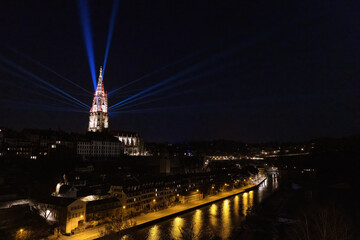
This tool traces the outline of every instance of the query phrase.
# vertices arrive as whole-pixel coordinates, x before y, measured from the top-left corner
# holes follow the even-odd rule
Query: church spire
[[[89,124],[89,126],[88,131],[99,132],[97,131],[102,132],[103,130],[108,128],[108,115],[107,110],[108,112],[108,106],[107,95],[104,89],[102,73],[102,67],[100,67],[100,69],[97,88],[95,93],[94,95],[92,107],[90,111]]]
[[[98,95],[106,93],[104,91],[103,81],[102,72],[102,67],[100,67],[99,77],[98,79],[98,83],[96,91],[97,96]]]

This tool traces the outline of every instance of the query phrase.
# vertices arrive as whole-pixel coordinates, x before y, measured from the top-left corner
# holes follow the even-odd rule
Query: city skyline
[[[139,132],[146,140],[175,142],[195,140],[230,139],[250,142],[304,140],[319,137],[339,137],[359,133],[359,72],[356,67],[360,59],[359,36],[357,29],[359,3],[346,4],[341,2],[317,3],[310,1],[299,3],[261,2],[237,2],[212,4],[183,2],[150,1],[145,3],[120,1],[114,16],[114,2],[90,1],[88,7],[94,53],[94,67],[97,71],[104,62],[104,49],[107,61],[104,75],[109,97],[109,128]],[[1,115],[0,126],[15,128],[59,128],[67,131],[86,132],[94,89],[84,38],[79,1],[22,3],[9,1],[4,4],[4,10],[0,17],[2,22],[1,31],[7,35],[0,42]],[[109,29],[113,18],[113,35]]]

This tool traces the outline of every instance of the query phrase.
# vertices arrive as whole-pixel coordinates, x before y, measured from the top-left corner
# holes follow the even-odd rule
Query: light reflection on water
[[[251,209],[253,207],[254,203],[254,198],[253,200],[254,196],[254,191],[253,190],[249,192],[249,209]]]
[[[230,200],[228,199],[227,199],[223,201],[222,208],[222,220],[221,233],[221,237],[222,239],[226,239],[230,236],[231,230],[231,222],[230,203],[229,205]]]
[[[193,229],[193,233],[194,239],[199,239],[199,237],[201,233],[203,221],[202,216],[202,211],[201,209],[197,209],[196,211],[195,209],[195,214],[194,214],[192,223]]]
[[[234,200],[234,213],[237,218],[239,217],[239,196],[237,195],[235,196],[233,202]]]
[[[180,217],[176,217],[172,222],[171,235],[173,239],[181,239],[181,231],[184,230],[184,219]]]
[[[242,213],[245,217],[247,215],[248,205],[248,193],[246,192],[242,194],[242,198],[243,202],[242,200],[243,209]]]
[[[217,226],[218,219],[217,214],[218,216],[218,209],[217,204],[213,203],[215,204],[212,204],[209,210],[210,225],[214,232],[217,232],[218,230],[218,224]]]
[[[146,239],[146,235],[148,240],[172,239],[176,240],[197,239],[208,239],[213,236],[223,239],[227,239],[231,237],[233,231],[240,227],[241,223],[252,208],[257,205],[278,187],[278,179],[273,179],[269,178],[269,181],[263,182],[259,188],[212,204],[171,219],[164,221],[148,227],[136,230],[129,235],[129,239]],[[186,235],[182,234],[182,230]]]
[[[152,226],[149,230],[148,238],[146,239],[151,240],[160,240],[160,235],[161,237],[159,226],[157,225],[153,225],[155,226]]]

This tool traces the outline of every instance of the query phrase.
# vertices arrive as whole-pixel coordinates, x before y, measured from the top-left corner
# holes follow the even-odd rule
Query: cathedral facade
[[[107,94],[104,89],[103,79],[102,74],[102,68],[100,68],[100,70],[97,87],[94,96],[91,110],[90,111],[89,122],[88,131],[91,132],[102,132],[108,129],[109,124],[108,113],[108,101]]]

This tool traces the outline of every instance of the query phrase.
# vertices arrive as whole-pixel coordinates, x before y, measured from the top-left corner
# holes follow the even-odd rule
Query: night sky
[[[174,142],[196,140],[229,139],[255,142],[272,141],[305,140],[317,137],[338,137],[360,133],[360,2],[353,1],[151,1],[122,0],[119,4],[104,79],[105,88],[109,93],[109,106],[151,87],[145,94],[137,94],[138,99],[109,114],[110,128],[138,132],[148,141],[163,141]],[[89,109],[60,94],[57,88],[88,105],[92,103],[93,87],[77,1],[9,1],[0,2],[0,126],[15,128],[49,128],[80,132],[87,132]],[[97,77],[103,64],[113,2],[101,0],[88,0]],[[48,71],[46,67],[59,74]],[[110,92],[121,87],[117,92]],[[67,81],[58,75],[66,77]]]

